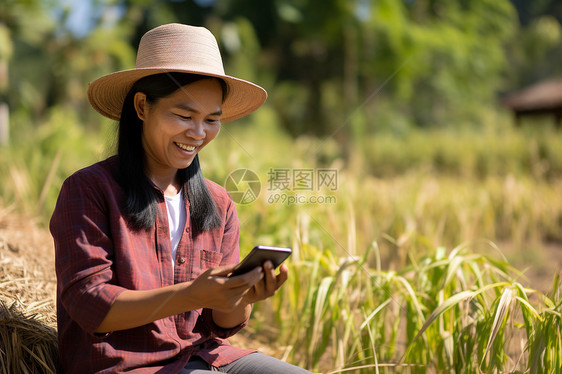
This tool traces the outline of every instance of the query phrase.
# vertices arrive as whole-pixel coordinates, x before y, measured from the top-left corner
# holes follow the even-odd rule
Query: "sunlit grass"
[[[511,130],[476,132],[432,131],[393,135],[389,133],[367,136],[347,156],[335,139],[290,138],[274,128],[269,128],[267,112],[254,116],[254,124],[225,125],[221,135],[200,154],[204,175],[222,185],[230,172],[244,167],[257,173],[262,183],[260,198],[249,204],[237,204],[241,228],[240,248],[243,256],[256,244],[293,246],[289,280],[274,299],[256,306],[252,329],[271,337],[271,345],[284,350],[284,358],[305,367],[326,372],[512,372],[556,372],[562,365],[560,280],[557,275],[549,292],[535,287],[503,257],[501,242],[517,247],[562,239],[562,144],[556,133]],[[59,110],[32,135],[22,130],[11,145],[0,150],[0,204],[40,217],[44,225],[48,220],[63,180],[73,172],[108,155],[106,136],[85,132],[73,117]],[[337,189],[316,189],[302,194],[334,197],[333,203],[289,204],[269,199],[273,193],[295,194],[295,190],[281,191],[271,189],[268,172],[272,169],[327,168],[337,170]],[[526,258],[541,261],[538,253]]]
[[[7,147],[0,147],[0,203],[5,206],[10,206],[26,215],[35,216],[45,225],[53,211],[57,196],[64,179],[77,170],[102,159],[107,152],[106,149],[111,142],[105,134],[110,134],[106,130],[98,132],[89,131],[81,125],[76,114],[71,111],[65,111],[62,107],[52,110],[45,122],[32,127],[22,121],[16,116],[14,120],[13,140]]]
[[[379,264],[377,243],[373,244],[361,257],[336,258],[329,249],[323,251],[309,244],[302,244],[296,248],[299,257],[291,259],[291,278],[271,302],[277,314],[275,320],[259,305],[254,318],[276,324],[279,332],[275,342],[286,347],[288,359],[314,370],[340,372],[355,368],[355,372],[373,373],[376,367],[381,373],[407,367],[410,372],[454,370],[458,372],[501,372],[517,370],[536,372],[550,372],[561,365],[560,316],[562,304],[558,289],[560,281],[556,277],[554,290],[547,296],[525,286],[520,274],[503,259],[493,244],[489,243],[493,255],[474,254],[469,244],[449,250],[436,247],[430,255],[418,258],[410,257],[410,264],[397,272],[370,266],[370,259]]]

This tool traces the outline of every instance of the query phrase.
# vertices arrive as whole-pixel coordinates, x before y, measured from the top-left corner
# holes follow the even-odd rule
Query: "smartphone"
[[[272,262],[275,269],[287,258],[291,255],[293,249],[282,247],[276,247],[259,245],[254,247],[250,253],[235,267],[229,277],[240,275],[252,270],[257,267],[262,266],[268,260]]]

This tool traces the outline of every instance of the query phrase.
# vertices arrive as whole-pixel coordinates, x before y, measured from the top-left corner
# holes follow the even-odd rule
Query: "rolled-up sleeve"
[[[246,320],[242,323],[234,327],[230,328],[223,328],[217,325],[214,321],[212,315],[212,309],[203,308],[201,316],[209,328],[211,332],[213,337],[216,337],[226,339],[234,335],[248,325],[249,319]]]
[[[50,224],[50,230],[54,239],[56,255],[57,284],[60,303],[70,317],[85,331],[91,334],[98,328],[115,300],[126,289],[116,285],[115,275],[112,267],[113,259],[113,245],[110,236],[108,207],[100,191],[86,181],[82,175],[72,175],[63,185]]]

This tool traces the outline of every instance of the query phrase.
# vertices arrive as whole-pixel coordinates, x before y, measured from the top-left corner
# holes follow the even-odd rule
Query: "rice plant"
[[[298,259],[291,264],[291,278],[272,302],[278,318],[270,322],[278,325],[279,335],[275,343],[286,347],[289,360],[317,371],[370,373],[404,371],[415,373],[451,371],[460,372],[504,372],[509,371],[552,372],[561,369],[561,302],[558,277],[550,295],[542,295],[520,282],[521,274],[500,257],[474,253],[467,244],[448,251],[437,247],[432,255],[419,258],[400,271],[382,270],[379,265],[369,266],[371,260],[380,265],[378,246],[374,243],[361,257],[336,258],[331,250],[321,250],[309,244],[298,247]],[[258,307],[256,319],[268,319]],[[490,248],[497,252],[493,244],[489,242]]]

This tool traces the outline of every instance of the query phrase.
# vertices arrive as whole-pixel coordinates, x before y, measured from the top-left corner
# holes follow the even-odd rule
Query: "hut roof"
[[[550,110],[562,108],[562,77],[558,77],[542,81],[512,93],[502,100],[503,104],[516,112],[525,111],[533,111]]]

